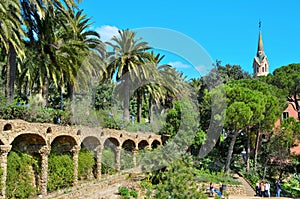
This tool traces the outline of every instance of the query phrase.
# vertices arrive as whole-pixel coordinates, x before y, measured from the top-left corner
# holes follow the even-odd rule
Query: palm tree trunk
[[[129,81],[128,77],[125,81],[124,94],[124,114],[123,112],[124,120],[125,122],[129,122],[130,117],[129,108],[129,103],[130,99],[129,92],[130,91],[129,88]]]
[[[7,63],[6,80],[6,88],[5,93],[7,100],[9,103],[13,103],[14,97],[14,86],[16,71],[16,60],[17,54],[11,42],[9,42],[8,56]]]
[[[149,94],[149,108],[148,112],[149,110],[148,115],[148,120],[150,124],[153,120],[153,101],[152,96],[153,95]]]
[[[49,81],[47,76],[45,74],[44,79],[44,83],[42,91],[42,95],[45,101],[45,104],[43,104],[44,107],[48,107],[49,93]]]
[[[141,95],[142,93],[138,88],[137,93],[137,122],[139,123],[141,122],[142,114],[142,97]]]
[[[69,83],[67,87],[68,91],[67,89],[68,95],[68,99],[69,97],[70,102],[72,102],[74,98],[74,84],[73,83]]]
[[[229,174],[229,170],[231,162],[233,151],[236,140],[236,138],[237,136],[240,131],[238,131],[234,130],[234,133],[229,147],[228,152],[227,158],[225,166],[225,171],[228,175]]]

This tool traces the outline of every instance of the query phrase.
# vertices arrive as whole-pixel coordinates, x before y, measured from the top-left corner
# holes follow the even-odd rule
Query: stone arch
[[[108,174],[113,171],[117,170],[118,172],[120,169],[120,144],[119,140],[113,137],[109,137],[104,141],[103,145],[102,156],[102,165],[101,172],[104,174]]]
[[[131,151],[136,148],[136,145],[134,141],[130,139],[125,140],[122,144],[122,148],[128,151]]]
[[[133,158],[134,160],[134,154],[136,151],[136,144],[133,140],[129,139],[127,139],[122,143],[121,152],[120,163],[121,169],[129,169],[133,167],[135,163],[134,164]]]
[[[96,149],[97,147],[101,145],[101,144],[98,138],[93,136],[88,136],[86,137],[85,137],[81,143],[81,148],[85,148],[91,151],[97,150]]]
[[[15,168],[21,167],[22,166],[27,168],[18,175],[25,175],[30,177],[28,178],[19,178],[20,181],[27,184],[32,188],[38,190],[41,188],[42,182],[41,178],[42,175],[39,169],[45,166],[40,160],[42,159],[40,152],[47,144],[46,140],[41,135],[33,133],[23,133],[15,137],[11,144],[12,148],[8,155],[8,160],[10,155],[17,156],[21,159],[25,157],[27,162],[22,162],[21,165]],[[8,184],[15,186],[21,182],[10,181]],[[11,167],[9,160],[6,167]],[[28,154],[27,156],[23,156],[22,153]],[[9,169],[7,175],[10,176]],[[16,173],[17,172],[20,172],[17,168]],[[30,161],[27,160],[30,159]]]
[[[32,133],[23,133],[14,138],[14,139],[11,144],[12,146],[12,148],[16,148],[21,151],[24,152],[31,154],[35,153],[39,153],[38,152],[41,148],[42,147],[46,145],[46,141],[43,137],[38,134]]]
[[[95,160],[94,165],[91,166],[93,167],[86,167],[84,172],[79,176],[79,179],[87,179],[91,180],[96,178],[94,177],[96,177],[99,179],[101,175],[101,164],[97,165],[97,158],[99,158],[99,162],[101,162],[101,156],[98,155],[99,151],[99,147],[101,144],[98,138],[93,136],[88,136],[84,138],[81,143],[80,152],[84,153],[88,151],[89,151],[89,155],[92,151],[94,162]],[[80,156],[79,157],[78,161],[80,161],[83,156],[78,155]],[[97,176],[99,172],[99,174],[98,178]]]
[[[11,131],[12,129],[12,124],[8,123],[4,125],[3,130],[4,131]]]
[[[154,149],[161,145],[160,141],[156,140],[153,140],[152,145],[151,143],[151,148]]]
[[[146,148],[150,146],[149,145],[148,141],[144,140],[141,140],[138,144],[138,149],[141,150]]]
[[[120,144],[119,140],[113,137],[109,137],[105,140],[104,145],[108,145],[118,147],[120,146]]]
[[[74,137],[67,135],[59,135],[52,140],[51,145],[51,151],[53,151],[57,153],[62,153],[71,151],[73,147],[77,145],[77,143]]]

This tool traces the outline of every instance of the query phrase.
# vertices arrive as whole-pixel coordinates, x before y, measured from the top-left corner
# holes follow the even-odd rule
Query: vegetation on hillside
[[[173,67],[162,63],[164,56],[155,52],[150,43],[137,36],[136,32],[128,29],[120,30],[109,42],[103,42],[96,31],[91,30],[92,20],[80,8],[80,1],[68,0],[5,0],[0,2],[0,89],[0,119],[22,119],[30,122],[51,123],[62,125],[73,125],[100,126],[104,128],[124,129],[130,132],[136,131],[153,132],[164,136],[164,146],[155,150],[144,150],[137,155],[138,163],[143,163],[143,170],[151,174],[150,196],[164,198],[172,197],[179,198],[199,198],[204,197],[196,185],[199,180],[230,183],[230,173],[240,171],[253,185],[259,180],[274,181],[279,178],[284,184],[284,195],[300,196],[299,186],[300,158],[291,154],[291,149],[300,138],[299,108],[300,84],[300,64],[295,63],[280,67],[266,77],[252,77],[238,65],[228,65],[223,66],[219,63],[205,76],[188,80]],[[34,154],[26,154],[14,146],[8,155],[7,198],[27,198],[39,193],[32,176],[40,172],[40,159]],[[49,156],[49,169],[48,190],[52,191],[72,186],[74,178],[73,170],[74,166],[71,154],[53,151]],[[82,149],[79,155],[79,180],[93,179],[95,174],[95,159],[94,152]],[[102,173],[111,174],[116,172],[114,167],[115,155],[113,150],[105,148],[102,155]],[[293,103],[293,108],[298,114],[298,120],[290,118],[281,121],[281,125],[275,128],[275,124],[289,103]],[[132,168],[132,153],[122,149],[121,169]],[[241,153],[245,148],[247,155],[242,158]],[[214,174],[207,177],[207,173]]]

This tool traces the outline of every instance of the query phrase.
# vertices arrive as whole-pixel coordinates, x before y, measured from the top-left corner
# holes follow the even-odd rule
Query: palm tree
[[[12,102],[14,97],[14,85],[16,73],[17,56],[24,57],[24,52],[22,49],[22,37],[24,36],[24,32],[20,24],[26,24],[27,36],[33,42],[35,33],[37,34],[36,30],[32,26],[35,20],[41,19],[45,17],[45,12],[51,10],[53,11],[55,7],[65,11],[64,7],[69,9],[73,6],[77,6],[74,0],[11,0],[4,0],[0,2],[0,25],[1,29],[0,34],[0,41],[6,50],[7,54],[6,75],[6,94],[8,102]],[[80,0],[76,1],[80,3]]]
[[[24,57],[24,53],[22,50],[22,36],[24,36],[24,32],[21,26],[22,17],[21,19],[19,0],[5,0],[0,2],[0,43],[4,48],[7,56],[6,71],[6,86],[5,93],[7,97],[8,102],[13,102],[14,92],[14,84],[16,68],[16,60],[17,54]]]
[[[100,39],[100,35],[96,32],[89,29],[91,24],[89,19],[81,10],[77,12],[71,9],[68,13],[63,13],[62,17],[65,19],[61,20],[63,29],[58,37],[59,39],[57,43],[57,53],[59,62],[62,67],[60,69],[60,74],[62,74],[62,85],[67,84],[69,98],[72,100],[73,92],[73,87],[78,88],[79,84],[85,88],[87,88],[91,77],[98,78],[102,77],[106,70],[105,65],[106,54],[105,45]]]
[[[147,79],[149,76],[149,72],[145,65],[145,61],[149,54],[145,52],[150,49],[147,43],[142,41],[142,38],[136,38],[136,33],[127,29],[125,30],[119,31],[119,35],[112,38],[112,42],[107,42],[107,44],[113,48],[113,52],[111,54],[109,64],[107,68],[107,78],[111,80],[115,74],[117,82],[122,83],[124,87],[123,86],[124,100],[123,105],[124,111],[123,116],[125,121],[129,122],[129,115],[130,85],[132,85],[134,81],[143,77]]]

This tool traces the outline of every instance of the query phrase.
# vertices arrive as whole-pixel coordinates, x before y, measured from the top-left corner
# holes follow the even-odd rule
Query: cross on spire
[[[261,20],[259,20],[259,31],[261,31]]]

